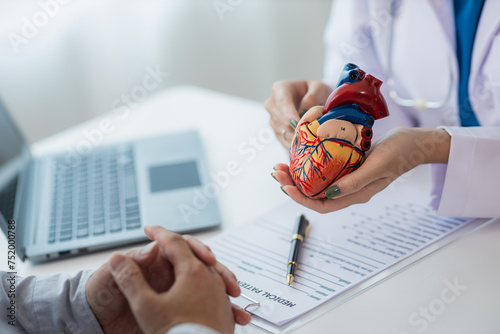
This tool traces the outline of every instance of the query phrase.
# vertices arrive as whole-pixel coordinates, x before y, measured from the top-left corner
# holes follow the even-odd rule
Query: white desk
[[[301,327],[298,333],[492,333],[500,332],[499,302],[500,298],[500,264],[500,225],[498,221],[488,225],[432,255]],[[180,87],[155,94],[123,119],[111,114],[88,122],[37,144],[34,148],[37,153],[47,152],[86,140],[81,131],[95,128],[101,118],[110,118],[116,128],[103,139],[108,143],[125,138],[157,134],[165,131],[197,128],[200,132],[206,151],[211,171],[216,173],[225,169],[228,161],[235,160],[241,165],[241,173],[233,177],[226,188],[222,189],[218,198],[223,221],[222,229],[237,225],[289,199],[283,194],[275,180],[269,175],[275,162],[287,162],[287,153],[274,138],[270,139],[271,130],[268,125],[268,115],[263,104],[191,87]],[[62,271],[73,273],[85,268],[96,268],[107,260],[115,249],[35,266],[18,261],[18,270],[21,275],[48,274]],[[446,286],[445,280],[453,283],[455,279],[462,285],[468,286],[451,303],[443,303],[441,292]],[[427,168],[417,170],[406,182],[413,182],[418,187],[428,187]],[[246,333],[261,332],[254,327],[237,328],[238,332]],[[195,235],[204,240],[220,232],[220,230]],[[0,249],[7,249],[3,235],[0,240]],[[1,262],[0,269],[4,269],[5,260]],[[118,251],[125,251],[131,247],[124,247]]]

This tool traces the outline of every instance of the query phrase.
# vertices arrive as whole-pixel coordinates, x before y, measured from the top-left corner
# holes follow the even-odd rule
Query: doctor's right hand
[[[355,204],[367,203],[375,194],[381,191],[400,176],[417,166],[421,164],[435,163],[444,164],[448,163],[448,158],[450,150],[451,137],[445,129],[399,127],[390,131],[377,141],[367,153],[365,162],[357,169],[351,173],[343,176],[330,185],[325,194],[327,199],[313,199],[304,195],[295,184],[290,174],[289,166],[285,164],[278,164],[274,167],[275,171],[271,174],[281,185],[281,189],[296,202],[310,209],[323,213],[337,211]]]
[[[318,105],[324,105],[332,90],[329,86],[319,81],[307,80],[299,81],[280,81],[273,84],[271,95],[265,102],[265,107],[271,115],[270,123],[278,139],[286,149],[290,149],[290,143],[294,134],[294,129],[300,118],[302,112],[308,110],[312,107]]]
[[[158,292],[150,286],[141,269],[131,257],[120,254],[114,255],[110,261],[110,265],[113,277],[117,285],[127,300],[133,315],[142,331],[146,333],[163,334],[175,326],[188,323],[203,325],[221,333],[234,333],[235,319],[230,301],[226,294],[226,285],[223,278],[213,266],[208,266],[194,254],[186,240],[177,234],[163,229],[155,229],[153,238],[159,245],[161,255],[172,265],[174,280],[172,285],[167,291]]]

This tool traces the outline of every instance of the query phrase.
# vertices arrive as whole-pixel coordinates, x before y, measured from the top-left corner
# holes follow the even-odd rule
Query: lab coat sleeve
[[[350,0],[348,1],[333,1],[330,19],[324,33],[325,57],[323,81],[331,87],[335,88],[340,74],[345,64],[352,62],[368,73],[386,82],[385,73],[382,62],[384,50],[379,50],[375,47],[374,40],[381,37],[387,33],[388,11],[383,9],[375,9],[369,0]],[[407,126],[411,127],[420,125],[412,110],[399,106],[390,99],[387,84],[381,85],[381,91],[388,105],[390,116],[376,121],[374,127],[374,141],[391,129],[398,126]]]
[[[15,318],[14,326],[5,327],[16,333],[103,333],[99,324],[87,302],[86,295],[86,284],[93,271],[82,271],[72,277],[65,274],[59,274],[47,276],[36,276],[22,277],[4,272],[0,272],[1,283],[0,300],[0,306],[4,311],[15,304],[15,310],[13,314]]]
[[[500,127],[443,127],[451,136],[451,146],[447,165],[439,165],[433,166],[433,174],[439,176],[434,180],[436,185],[442,184],[442,192],[437,214],[444,216],[469,217],[500,217]]]

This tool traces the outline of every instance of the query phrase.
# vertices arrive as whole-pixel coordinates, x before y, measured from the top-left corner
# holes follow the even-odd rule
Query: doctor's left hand
[[[342,177],[333,183],[326,192],[327,199],[312,199],[307,197],[295,186],[290,175],[288,164],[279,164],[274,167],[275,171],[271,174],[281,183],[283,191],[299,204],[321,213],[333,212],[347,207],[351,205],[368,202],[374,195],[382,190],[400,176],[420,164],[433,163],[447,163],[449,154],[451,137],[444,129],[410,128],[400,127],[389,132],[375,143],[367,154],[365,162],[355,171]]]
[[[86,289],[87,300],[104,333],[142,333],[126,299],[114,281],[109,261],[93,273],[87,284]],[[177,235],[158,226],[157,226],[146,226],[145,231],[147,236],[154,241],[144,247],[133,249],[124,255],[137,264],[150,287],[155,291],[159,293],[169,290],[174,282],[174,271],[171,263],[160,251],[163,241],[162,237],[166,234]],[[212,267],[221,278],[224,283],[227,295],[239,296],[240,290],[234,274],[217,260],[209,248],[201,242],[191,236],[187,235],[179,237],[188,245],[194,255],[206,265]],[[235,322],[241,325],[246,325],[250,320],[250,315],[236,306],[232,308]]]

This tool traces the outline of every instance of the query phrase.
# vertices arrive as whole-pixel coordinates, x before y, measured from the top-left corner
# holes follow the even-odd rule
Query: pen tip
[[[294,277],[294,276],[290,274],[288,274],[287,277],[287,284],[290,285],[291,285],[292,281],[293,283]]]

